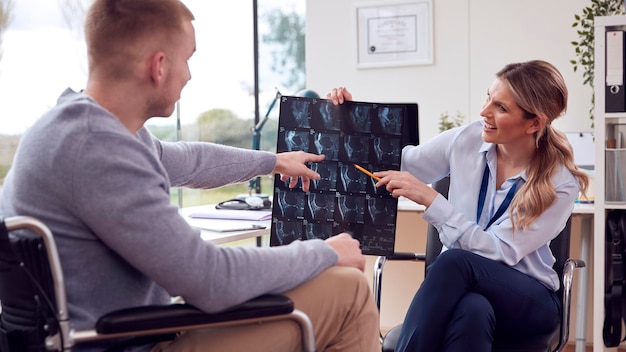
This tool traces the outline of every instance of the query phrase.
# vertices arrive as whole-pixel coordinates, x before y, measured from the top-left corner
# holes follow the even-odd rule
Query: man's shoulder
[[[42,117],[33,127],[36,129],[38,124],[40,129],[44,128],[48,131],[55,131],[61,135],[72,134],[107,133],[131,135],[124,127],[122,123],[112,114],[87,95],[68,88],[59,97],[55,106],[45,113]]]

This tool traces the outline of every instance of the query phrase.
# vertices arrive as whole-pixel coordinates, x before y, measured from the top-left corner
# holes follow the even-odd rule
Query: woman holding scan
[[[555,292],[559,289],[559,279],[552,267],[555,261],[548,244],[564,229],[579,193],[587,191],[588,179],[574,164],[572,150],[565,135],[552,126],[552,122],[566,111],[568,93],[563,77],[552,64],[536,60],[508,65],[496,73],[496,79],[489,88],[481,113],[481,120],[443,132],[422,145],[404,147],[402,155],[402,171],[375,172],[380,179],[376,186],[384,187],[396,197],[403,196],[426,207],[423,218],[435,227],[444,246],[443,251],[432,264],[406,315],[396,351],[491,351],[495,336],[526,336],[552,331],[559,323],[562,308]],[[428,185],[449,175],[450,179],[449,201]],[[332,90],[327,97],[337,105],[353,97],[343,86]]]

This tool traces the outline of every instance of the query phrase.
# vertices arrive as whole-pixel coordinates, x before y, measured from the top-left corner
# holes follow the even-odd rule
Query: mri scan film
[[[309,192],[302,192],[301,181],[296,188],[290,189],[287,182],[275,178],[270,246],[286,245],[295,240],[324,239],[342,232],[347,232],[360,241],[364,254],[381,255],[393,253],[398,201],[383,188],[375,188],[376,180],[355,167],[355,163],[368,171],[400,170],[402,147],[407,144],[407,125],[415,126],[417,104],[388,104],[357,102],[352,101],[336,106],[330,100],[311,98],[282,96],[280,106],[277,152],[302,151],[325,155],[325,161],[308,165],[322,177],[311,182]]]

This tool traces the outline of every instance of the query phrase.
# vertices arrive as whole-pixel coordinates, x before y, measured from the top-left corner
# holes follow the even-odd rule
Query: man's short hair
[[[123,72],[125,65],[124,55],[127,55],[128,48],[141,44],[147,38],[156,38],[164,41],[164,47],[182,30],[183,20],[193,20],[194,16],[188,8],[179,0],[95,0],[88,12],[85,24],[85,34],[90,66],[104,64],[111,65],[109,73],[113,75],[122,75],[128,72]]]

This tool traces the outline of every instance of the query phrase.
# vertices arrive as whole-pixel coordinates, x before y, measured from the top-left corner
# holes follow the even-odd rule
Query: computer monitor
[[[405,104],[407,108],[403,125],[403,146],[410,145],[419,145],[419,108],[418,104],[412,103],[410,104]]]

